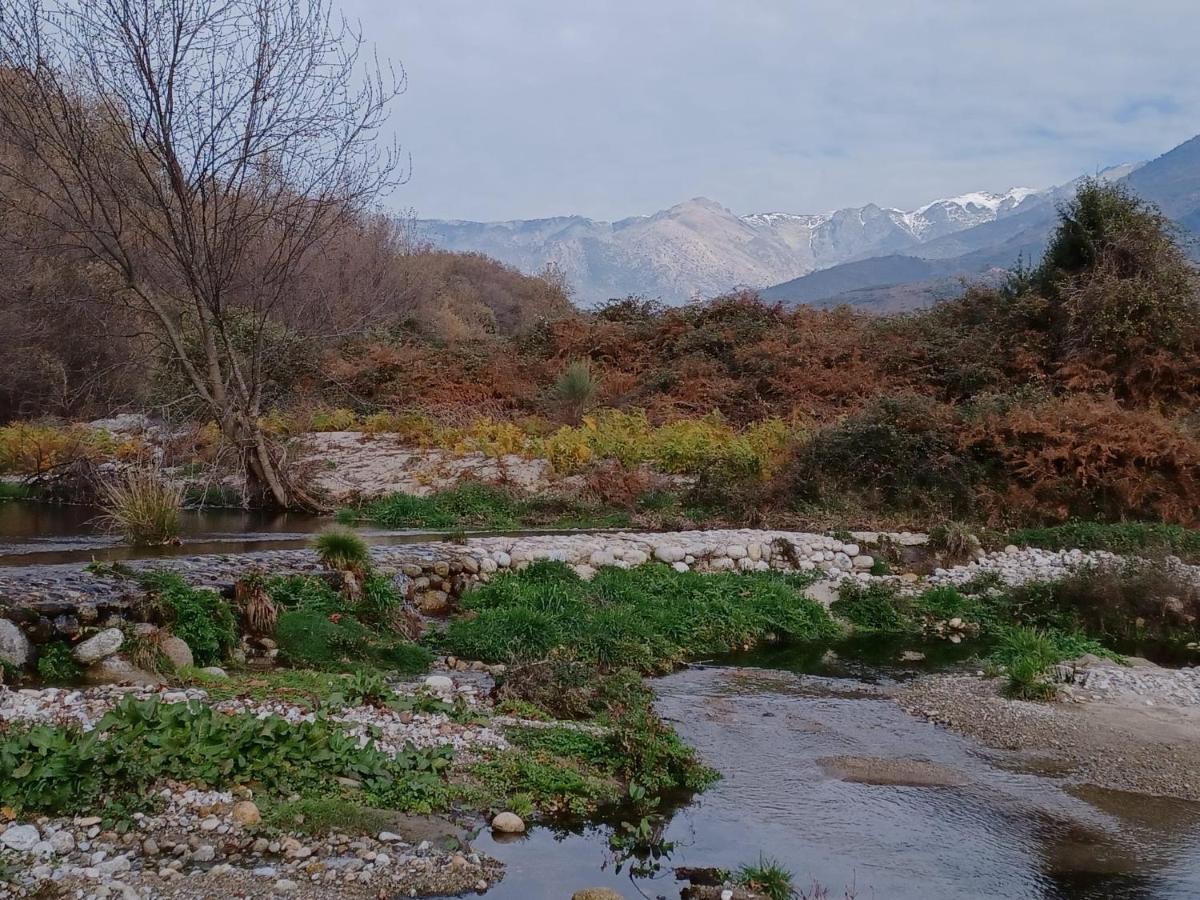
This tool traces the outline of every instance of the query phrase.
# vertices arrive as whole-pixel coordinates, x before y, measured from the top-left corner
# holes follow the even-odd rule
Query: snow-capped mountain
[[[492,223],[445,220],[422,220],[422,232],[433,244],[452,250],[481,252],[528,272],[537,272],[550,262],[561,267],[575,288],[577,301],[585,305],[634,294],[678,304],[696,296],[709,297],[740,287],[766,287],[842,263],[878,255],[910,252],[924,243],[1007,216],[1045,201],[1043,193],[1025,187],[1001,193],[976,192],[935,201],[909,211],[871,205],[809,215],[774,212],[739,216],[712,200],[699,197],[651,215],[606,222],[577,216]]]

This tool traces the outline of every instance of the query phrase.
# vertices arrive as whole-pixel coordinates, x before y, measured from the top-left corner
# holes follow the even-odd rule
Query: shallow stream
[[[614,870],[605,827],[562,832],[540,827],[516,842],[499,843],[485,833],[475,845],[508,863],[507,876],[487,896],[493,900],[561,900],[582,887],[609,886],[628,898],[680,896],[670,870],[677,865],[735,868],[767,855],[791,869],[798,887],[817,896],[904,900],[1051,898],[1061,900],[1182,900],[1200,895],[1200,804],[1065,787],[1052,779],[1005,770],[969,740],[906,714],[873,683],[904,675],[904,668],[877,670],[868,678],[802,674],[788,670],[720,666],[690,669],[656,681],[661,711],[724,779],[671,814],[664,837],[675,845],[660,877],[636,880]],[[906,784],[907,760],[936,764],[919,768],[911,780],[945,777],[947,786]],[[858,762],[849,780],[830,759],[847,757]],[[798,669],[838,668],[837,660],[827,658]]]

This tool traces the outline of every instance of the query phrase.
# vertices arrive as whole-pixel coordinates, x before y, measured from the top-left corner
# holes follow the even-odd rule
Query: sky
[[[500,220],[579,214],[606,220],[646,214],[696,196],[710,197],[738,213],[777,211],[805,213],[870,203],[906,209],[967,191],[1049,186],[1117,163],[1153,158],[1200,131],[1200,83],[1195,66],[1200,13],[1198,0],[639,0],[348,0],[342,5],[384,56],[403,64],[409,87],[393,106],[389,126],[413,160],[410,178],[387,202],[425,218]]]

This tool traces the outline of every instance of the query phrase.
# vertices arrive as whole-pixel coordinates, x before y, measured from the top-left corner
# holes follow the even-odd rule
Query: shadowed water
[[[25,501],[0,501],[0,566],[23,566],[77,563],[95,560],[107,562],[213,554],[236,554],[275,550],[302,549],[311,545],[312,535],[334,524],[332,518],[298,513],[279,513],[260,510],[216,509],[186,510],[181,513],[181,542],[179,546],[135,547],[124,544],[120,537],[106,531],[101,521],[102,511],[96,508]],[[465,530],[452,534],[424,529],[388,530],[368,527],[355,529],[369,543],[377,545],[403,545],[477,535],[561,533],[565,529],[527,529],[511,532]]]
[[[1058,900],[1178,900],[1200,896],[1200,805],[1092,790],[1067,789],[1051,779],[999,769],[968,740],[907,715],[866,682],[766,670],[723,667],[687,670],[655,682],[662,712],[724,779],[671,817],[665,837],[676,844],[665,876],[636,882],[613,871],[604,828],[566,835],[540,828],[518,843],[499,844],[484,834],[477,845],[509,863],[508,876],[487,895],[495,900],[560,899],[585,886],[611,886],[627,897],[678,897],[678,886],[668,872],[672,865],[736,867],[767,855],[789,867],[801,888],[823,885],[831,896],[904,900],[1050,898]],[[951,787],[850,783],[830,773],[819,760],[845,756],[933,762],[954,772],[962,784]]]

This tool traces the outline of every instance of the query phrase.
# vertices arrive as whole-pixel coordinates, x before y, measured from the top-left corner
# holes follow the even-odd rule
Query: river
[[[774,669],[720,666],[689,669],[655,681],[661,711],[724,779],[672,813],[663,838],[674,845],[661,876],[639,880],[615,871],[605,826],[571,830],[536,828],[520,841],[502,843],[483,833],[475,846],[507,862],[507,877],[487,894],[490,900],[561,900],[582,887],[609,886],[628,898],[680,896],[670,870],[676,865],[736,868],[769,856],[792,871],[798,887],[812,896],[868,898],[872,900],[1024,900],[1190,900],[1200,895],[1200,804],[1067,786],[1052,778],[1007,769],[969,740],[906,714],[886,696],[886,684],[897,672],[881,672],[869,680]],[[856,758],[891,782],[909,759],[935,764],[956,783],[946,787],[848,780],[830,769],[830,758]]]

